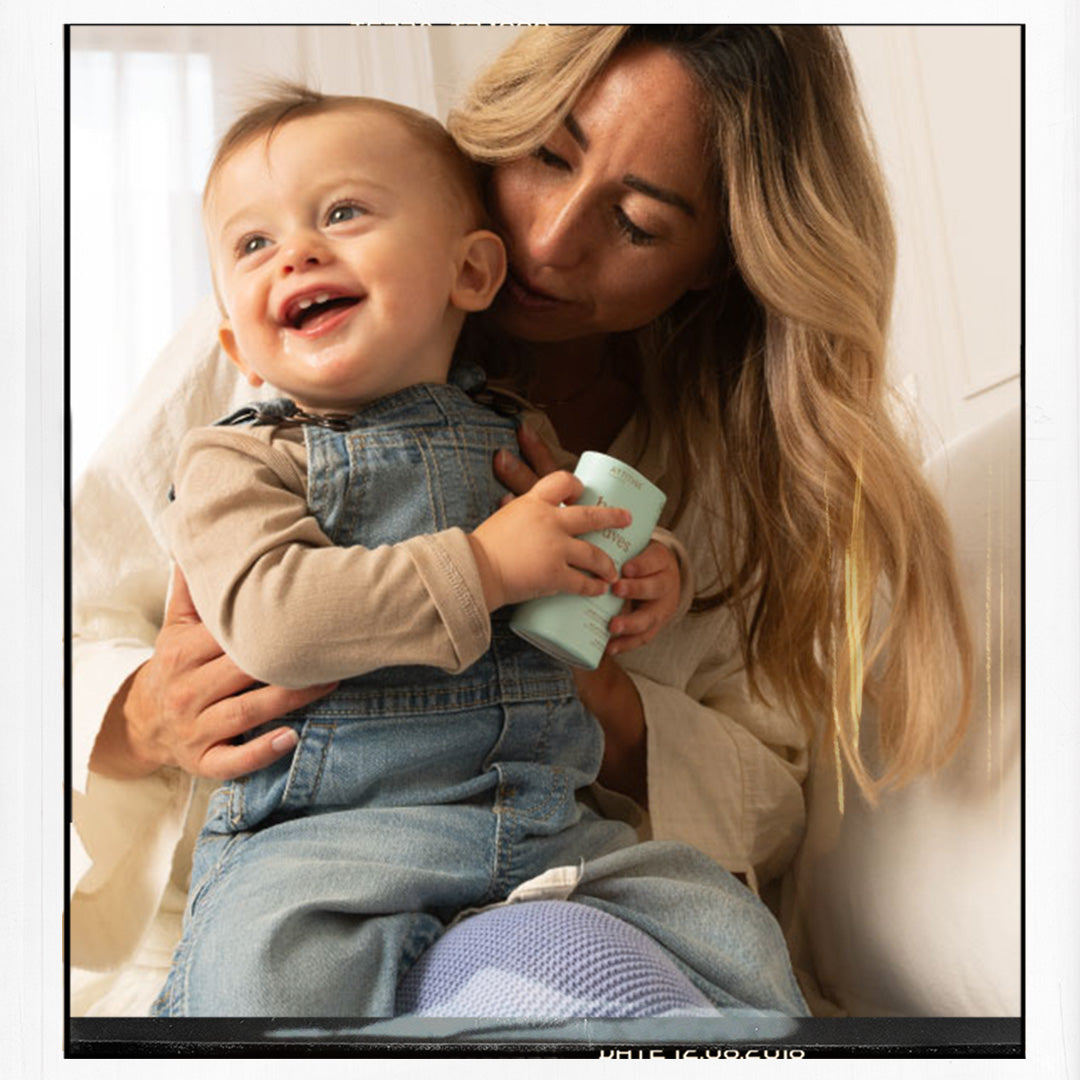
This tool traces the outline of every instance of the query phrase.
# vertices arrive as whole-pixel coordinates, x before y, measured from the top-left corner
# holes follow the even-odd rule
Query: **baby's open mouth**
[[[355,306],[362,298],[358,296],[342,295],[333,296],[328,293],[319,293],[312,296],[301,298],[289,305],[285,315],[285,323],[294,329],[309,328],[321,318],[331,312],[341,308]]]

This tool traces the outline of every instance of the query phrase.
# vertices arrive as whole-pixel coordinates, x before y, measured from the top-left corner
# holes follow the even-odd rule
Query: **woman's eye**
[[[644,246],[654,243],[657,237],[653,234],[639,227],[626,213],[620,206],[616,206],[614,210],[616,222],[621,232],[626,236],[630,243],[636,246]]]
[[[238,245],[238,252],[241,257],[253,254],[269,244],[269,239],[261,235],[253,235],[243,237]]]
[[[565,171],[568,171],[570,167],[566,159],[551,151],[546,146],[540,146],[534,151],[534,155],[541,163],[550,167]]]
[[[352,203],[346,203],[333,206],[327,216],[327,220],[328,224],[333,225],[343,223],[354,219],[366,213],[360,206]]]

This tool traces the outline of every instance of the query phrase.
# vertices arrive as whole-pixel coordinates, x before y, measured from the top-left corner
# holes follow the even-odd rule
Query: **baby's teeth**
[[[298,306],[302,311],[312,306],[313,302],[311,299],[304,299],[299,302]]]
[[[329,294],[325,292],[322,292],[315,297],[315,302],[321,304],[327,302],[329,299]]]

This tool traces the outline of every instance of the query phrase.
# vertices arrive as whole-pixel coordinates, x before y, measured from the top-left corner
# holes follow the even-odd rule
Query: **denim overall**
[[[606,820],[579,802],[576,793],[596,779],[602,752],[602,731],[577,698],[570,670],[512,634],[507,610],[493,615],[491,647],[468,671],[455,675],[420,666],[387,668],[344,681],[334,693],[285,718],[300,735],[293,755],[215,790],[195,852],[183,936],[154,1013],[177,1016],[391,1016],[400,978],[461,910],[500,901],[516,886],[554,866],[581,866],[581,880],[570,899],[598,907],[641,928],[670,952],[677,965],[717,1005],[803,1013],[779,929],[763,904],[719,866],[688,845],[640,842],[628,824]],[[491,474],[496,450],[516,448],[514,421],[473,400],[466,391],[477,377],[466,369],[451,384],[413,386],[363,408],[342,431],[307,424],[308,506],[334,544],[372,547],[455,526],[471,529],[494,512],[504,491]],[[357,619],[369,618],[358,595]]]

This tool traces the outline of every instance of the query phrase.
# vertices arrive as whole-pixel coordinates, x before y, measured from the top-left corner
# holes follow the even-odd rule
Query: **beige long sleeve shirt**
[[[175,500],[163,514],[162,526],[174,557],[183,571],[200,617],[236,664],[259,681],[287,687],[301,687],[358,675],[382,667],[423,663],[455,674],[472,664],[487,648],[491,628],[467,535],[458,527],[374,549],[334,546],[308,509],[306,453],[301,429],[269,425],[246,428],[210,427],[191,431],[181,444],[176,473]]]

